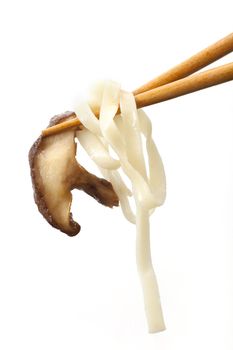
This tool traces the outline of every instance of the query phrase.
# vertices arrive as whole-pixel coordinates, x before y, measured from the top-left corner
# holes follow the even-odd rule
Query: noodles
[[[80,103],[76,106],[75,111],[75,112],[79,117],[79,119],[84,126],[92,132],[92,133],[97,135],[100,136],[101,134],[99,126],[99,123],[91,109],[87,103]]]
[[[156,207],[162,205],[165,199],[166,191],[164,168],[160,157],[152,138],[152,129],[150,120],[142,110],[137,110],[133,94],[120,90],[119,84],[110,81],[94,87],[92,91],[89,104],[85,103],[77,106],[75,110],[86,129],[77,133],[77,137],[85,150],[99,168],[105,178],[109,180],[118,196],[123,213],[130,222],[136,224],[136,257],[137,267],[142,287],[145,309],[149,332],[157,332],[165,329],[157,283],[151,260],[149,222],[149,217]],[[120,166],[131,183],[132,193],[127,187],[119,173],[116,169]],[[145,137],[149,170],[147,175],[145,159],[142,144],[142,136]],[[134,215],[128,199],[133,192],[136,210]],[[109,152],[110,147],[117,154],[118,160],[113,159]],[[92,109],[100,111],[99,122],[94,116]],[[120,103],[121,116],[115,116],[118,109]]]
[[[136,241],[136,258],[138,271],[142,287],[144,299],[145,311],[147,319],[149,332],[153,333],[164,330],[165,328],[161,306],[158,287],[156,277],[153,268],[151,259],[150,244],[149,214],[143,207],[137,206],[136,223],[137,232]]]
[[[106,85],[103,96],[100,113],[100,117],[99,119],[101,132],[105,139],[117,154],[120,160],[122,169],[132,182],[133,190],[138,202],[146,208],[150,209],[154,207],[156,203],[154,197],[151,192],[148,185],[143,177],[132,165],[129,161],[126,151],[127,145],[127,139],[124,140],[122,136],[113,119],[118,109],[120,88],[112,82],[111,82]]]
[[[134,224],[136,224],[136,220],[135,215],[132,210],[129,203],[128,196],[131,196],[132,194],[127,187],[122,179],[120,175],[117,171],[111,172],[112,173],[102,170],[104,169],[100,169],[103,175],[107,179],[110,181],[119,199],[120,205],[123,213],[126,219],[130,222]]]
[[[80,132],[79,135],[79,141],[90,157],[98,166],[107,169],[112,169],[110,170],[116,169],[120,166],[120,162],[119,161],[112,158],[104,145],[98,137],[91,133],[88,129],[84,129],[81,134]]]
[[[141,130],[144,135],[146,139],[146,143],[147,151],[149,159],[149,181],[150,187],[157,201],[157,206],[161,206],[164,202],[166,197],[166,184],[164,168],[162,162],[162,161],[155,144],[152,138],[152,127],[151,122],[143,110],[139,110],[138,112]]]

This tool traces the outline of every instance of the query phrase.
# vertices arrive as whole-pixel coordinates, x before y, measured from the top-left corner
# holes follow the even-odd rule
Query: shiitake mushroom
[[[31,171],[31,175],[34,192],[34,198],[39,210],[46,220],[54,227],[71,236],[78,234],[80,230],[80,225],[74,221],[70,211],[72,200],[72,190],[77,189],[82,190],[102,204],[109,207],[118,206],[119,204],[118,198],[110,182],[102,178],[99,178],[89,172],[76,161],[76,152],[77,146],[75,142],[75,130],[71,129],[56,135],[45,137],[40,136],[31,147],[29,154],[29,160]],[[52,126],[74,117],[74,112],[67,112],[56,116],[51,119],[49,126]]]

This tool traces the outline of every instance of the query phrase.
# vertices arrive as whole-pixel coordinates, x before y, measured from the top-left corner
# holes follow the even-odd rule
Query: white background
[[[1,101],[1,180],[0,287],[0,349],[5,350],[66,350],[83,349],[157,350],[233,349],[233,218],[233,115],[232,82],[147,108],[154,127],[154,137],[164,162],[167,178],[167,199],[165,205],[157,210],[151,220],[152,253],[160,290],[167,330],[158,334],[148,335],[144,314],[142,299],[135,263],[135,228],[124,219],[119,209],[111,210],[99,205],[91,198],[80,192],[75,193],[73,214],[83,227],[78,237],[70,238],[50,227],[38,212],[33,200],[27,155],[30,146],[53,115],[71,109],[73,98],[83,92],[93,80],[108,78],[121,82],[125,89],[132,90],[169,68],[228,34],[232,31],[232,0],[212,1],[89,1],[0,1],[1,63],[0,67]],[[80,152],[79,158],[91,171],[96,169]],[[212,66],[232,61],[233,56],[229,55]]]

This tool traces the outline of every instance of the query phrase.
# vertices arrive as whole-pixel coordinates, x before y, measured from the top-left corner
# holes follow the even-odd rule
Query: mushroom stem
[[[149,210],[142,208],[138,203],[137,207],[136,224],[137,235],[136,236],[136,257],[137,267],[142,288],[143,294],[145,311],[148,325],[148,329],[150,333],[153,333],[165,330],[165,326],[161,306],[159,292],[157,281],[152,264],[150,245],[149,215]]]

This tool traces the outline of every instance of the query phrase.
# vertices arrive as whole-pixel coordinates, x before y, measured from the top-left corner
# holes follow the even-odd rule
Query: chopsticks
[[[144,107],[181,96],[210,87],[216,85],[221,84],[233,80],[233,62],[225,65],[215,68],[199,73],[190,76],[170,83],[148,91],[143,92],[135,96],[136,104],[138,108]]]
[[[219,84],[232,80],[233,80],[233,63],[231,63],[190,76],[187,76],[210,64],[222,57],[233,51],[233,32],[231,34],[220,40],[214,44],[196,54],[180,64],[171,69],[134,91],[135,99],[137,107],[140,108],[171,99]],[[42,136],[49,136],[63,131],[69,128],[74,127],[81,129],[82,125],[81,123],[74,113],[74,119],[70,120],[64,122],[48,128],[42,131]]]
[[[138,95],[138,94],[155,88],[172,82],[190,75],[194,73],[212,63],[230,53],[233,51],[233,32],[227,36],[194,55],[189,58],[181,63],[174,67],[137,89],[133,91],[134,95]]]

